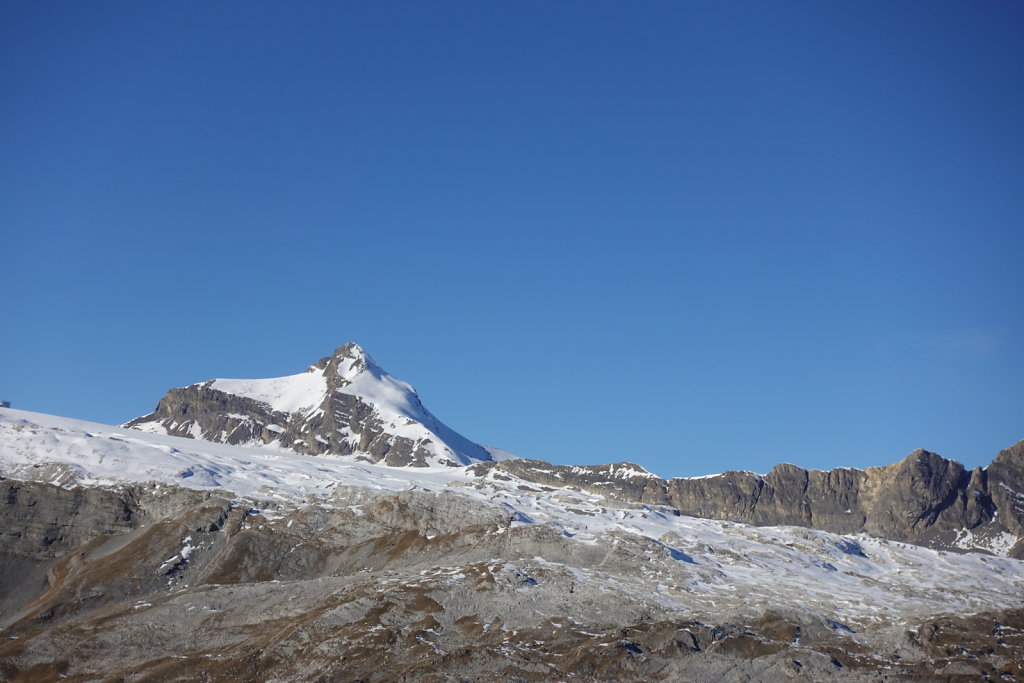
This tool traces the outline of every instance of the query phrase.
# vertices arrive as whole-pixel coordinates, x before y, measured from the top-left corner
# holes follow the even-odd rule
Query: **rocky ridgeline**
[[[630,463],[596,466],[561,466],[533,460],[512,460],[474,465],[474,472],[501,477],[503,473],[553,488],[569,486],[630,502],[670,506],[683,515],[768,526],[795,525],[843,534],[863,532],[883,538],[954,551],[982,550],[1024,559],[1024,462],[1024,441],[1002,451],[988,467],[967,471],[960,463],[920,449],[895,464],[863,470],[840,468],[828,471],[808,470],[789,464],[778,464],[766,475],[737,471],[707,477],[661,479]]]

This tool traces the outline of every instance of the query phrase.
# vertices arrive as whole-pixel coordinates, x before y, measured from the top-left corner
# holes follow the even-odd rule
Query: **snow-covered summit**
[[[357,396],[394,414],[400,415],[424,424],[437,423],[436,419],[424,408],[414,387],[410,384],[392,376],[382,369],[358,344],[350,343],[336,350],[333,359],[335,361],[338,384],[335,391]]]
[[[382,461],[392,465],[464,465],[492,459],[491,452],[447,427],[424,407],[413,386],[390,375],[359,345],[349,342],[297,375],[260,379],[232,379],[218,378],[169,391],[152,414],[132,420],[126,426],[144,431],[190,437],[222,443],[276,447],[298,453],[321,455],[356,455],[373,462]]]

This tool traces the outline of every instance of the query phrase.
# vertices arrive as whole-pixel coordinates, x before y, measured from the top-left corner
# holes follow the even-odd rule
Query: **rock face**
[[[132,496],[99,489],[80,489],[70,490],[5,480],[0,482],[0,539],[3,549],[0,553],[0,612],[14,611],[41,593],[47,584],[47,570],[56,559],[102,535],[127,532],[135,525]]]
[[[412,386],[385,373],[359,345],[349,342],[302,373],[286,377],[255,380],[216,379],[168,391],[151,414],[131,420],[125,426],[138,430],[237,445],[273,445],[299,454],[352,456],[396,466],[463,465],[492,459],[489,451],[445,426],[424,407]]]
[[[788,464],[777,465],[765,476],[747,472],[730,472],[706,477],[661,479],[630,463],[590,467],[553,465],[540,461],[516,460],[476,465],[475,469],[481,473],[491,470],[549,486],[573,486],[590,492],[612,494],[620,499],[674,507],[683,515],[748,523],[763,526],[796,525],[838,533],[867,533],[879,537],[953,551],[982,550],[1024,559],[1024,441],[1001,452],[989,467],[966,471],[961,464],[921,449],[892,465],[862,470],[840,468],[829,471],[807,470]]]

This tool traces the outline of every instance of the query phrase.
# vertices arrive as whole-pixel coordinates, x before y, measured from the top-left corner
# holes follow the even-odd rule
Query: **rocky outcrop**
[[[1024,453],[1024,441],[1001,452],[989,467],[967,471],[960,463],[920,449],[893,465],[864,469],[807,470],[790,464],[778,464],[766,475],[735,471],[706,477],[661,479],[630,463],[601,466],[559,466],[540,461],[520,460],[476,465],[473,469],[484,477],[490,470],[498,478],[504,473],[547,486],[569,486],[630,502],[672,506],[683,515],[748,523],[762,526],[795,525],[838,533],[865,533],[884,538],[955,551],[978,550],[1024,558]]]
[[[977,497],[983,501],[985,493],[989,496],[994,507],[1002,513],[1001,522],[1010,532],[1018,536],[1024,536],[1024,440],[1000,452],[986,470],[980,473],[976,481],[972,479],[972,496],[974,490],[986,492]]]
[[[212,380],[171,390],[161,399],[153,413],[130,421],[124,426],[140,430],[236,445],[273,445],[299,454],[355,456],[364,460],[396,466],[423,466],[431,464],[463,465],[492,458],[486,449],[454,432],[425,409],[413,387],[388,375],[357,345],[350,342],[296,376],[261,380]]]

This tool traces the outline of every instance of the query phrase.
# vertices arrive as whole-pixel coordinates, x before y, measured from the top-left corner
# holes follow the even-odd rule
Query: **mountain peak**
[[[332,365],[337,367],[343,365],[347,368],[360,370],[374,363],[373,359],[368,355],[362,346],[355,342],[349,342],[333,350],[331,355],[322,358],[308,368],[307,372],[318,370],[325,370]]]
[[[334,350],[332,356],[336,359],[348,359],[366,362],[370,358],[362,346],[355,342],[349,342]]]
[[[350,342],[334,350],[326,369],[329,376],[333,372],[340,379],[342,386],[353,381],[359,375],[368,370],[379,380],[388,375],[372,359],[358,343]]]
[[[490,452],[444,425],[422,405],[415,388],[383,371],[358,343],[351,342],[341,346],[302,373],[285,377],[252,380],[216,379],[178,389],[171,389],[152,414],[131,421],[126,425],[141,430],[240,445],[271,445],[300,453],[319,455],[346,455],[396,465],[465,465],[492,458]]]

